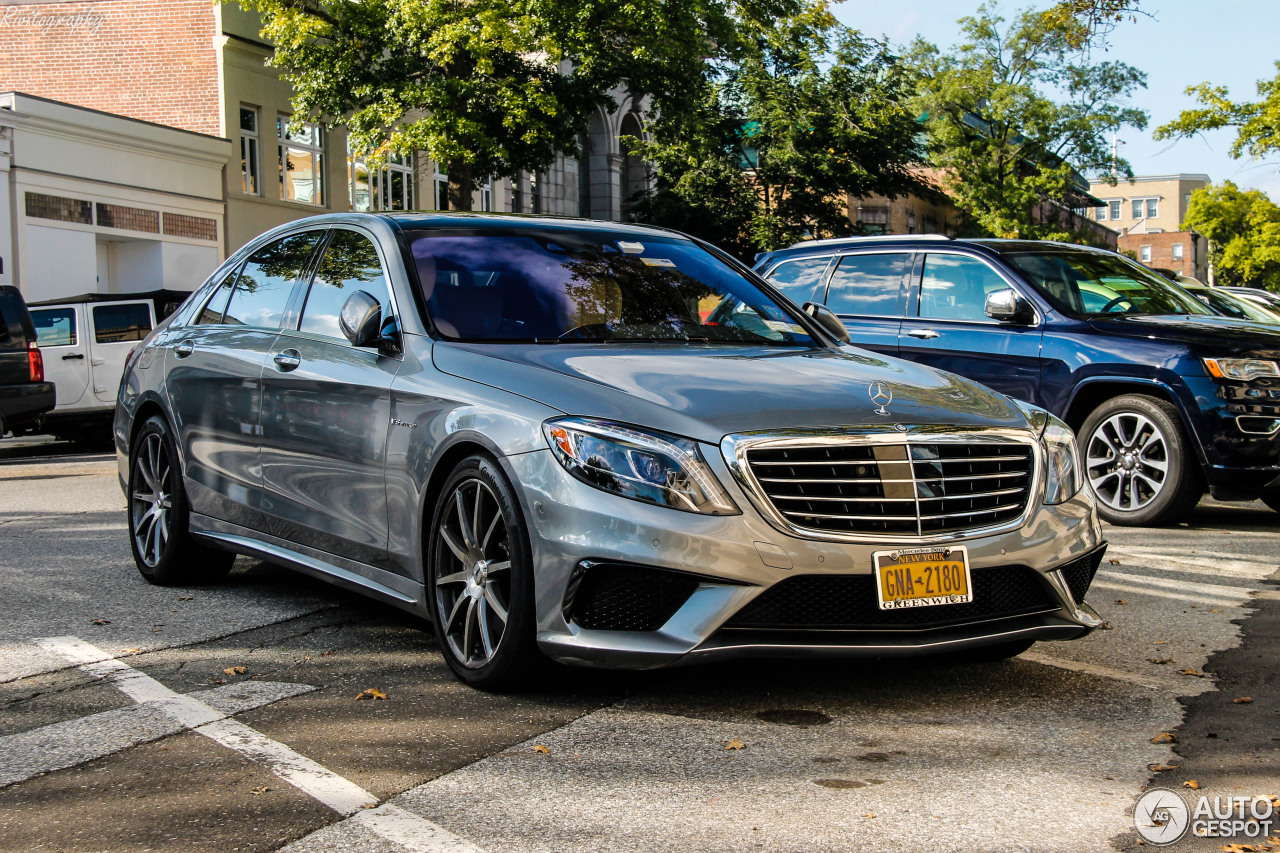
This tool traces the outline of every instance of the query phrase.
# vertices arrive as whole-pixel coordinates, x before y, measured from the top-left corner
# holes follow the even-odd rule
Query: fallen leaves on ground
[[[1113,628],[1108,622],[1104,621],[1099,627],[1100,630],[1112,630]]]
[[[246,666],[232,666],[223,669],[223,673],[227,675],[243,675],[246,671]]]
[[[210,679],[211,683],[215,684],[219,684],[219,685],[227,683],[225,679],[219,679],[215,677]]]
[[[875,813],[864,813],[861,817],[868,819],[874,819],[877,817]]]
[[[1233,704],[1249,704],[1253,702],[1252,697],[1245,696],[1233,699]]]
[[[1199,790],[1201,787],[1200,783],[1194,779],[1192,779],[1184,782],[1182,786],[1194,790]]]
[[[194,596],[184,596],[186,597],[181,597],[177,600],[182,601],[190,601],[194,600]]]
[[[1114,565],[1121,565],[1121,561],[1118,559],[1112,558],[1108,560],[1109,564]]]
[[[1170,641],[1164,640],[1166,641],[1155,641],[1154,643],[1155,645],[1159,645],[1170,644]]]
[[[1265,853],[1265,851],[1271,851],[1275,848],[1267,844],[1245,844],[1234,843],[1220,846],[1220,850],[1227,851],[1227,853]]]
[[[111,624],[111,620],[101,619],[92,619],[90,624],[99,625],[106,625]]]
[[[1188,668],[1179,672],[1179,674],[1184,676],[1202,678],[1206,677],[1205,674],[1194,669]]]
[[[267,793],[272,790],[269,786],[264,785],[254,788],[249,792],[253,795],[259,795]]]
[[[1124,599],[1116,599],[1115,602],[1118,605],[1127,605],[1127,601]]]
[[[1149,741],[1154,744],[1164,744],[1177,743],[1178,739],[1175,734],[1168,732],[1162,732]]]
[[[1155,763],[1147,765],[1150,772],[1160,773],[1175,770],[1180,768],[1180,765]]]
[[[388,696],[383,692],[376,688],[368,688],[355,697],[358,700],[387,700]]]
[[[119,654],[136,654],[141,652],[141,649],[137,648],[128,648],[120,650]]]
[[[745,743],[740,740],[735,738],[727,743],[725,746],[725,750],[741,750],[745,747]]]
[[[533,747],[533,751],[540,754],[549,754],[550,751],[549,748],[542,744],[538,744]]]
[[[1173,658],[1149,658],[1147,659],[1150,663],[1160,665],[1165,665],[1173,662]]]

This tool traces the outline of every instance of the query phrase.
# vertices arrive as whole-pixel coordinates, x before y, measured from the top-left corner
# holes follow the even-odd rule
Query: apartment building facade
[[[421,155],[408,156],[374,167],[349,153],[345,130],[317,125],[291,126],[290,88],[266,62],[272,48],[261,40],[259,17],[236,4],[204,0],[71,0],[67,2],[19,2],[0,5],[0,91],[13,90],[230,141],[221,179],[225,213],[219,240],[223,256],[270,227],[314,213],[357,210],[444,209],[446,170]],[[619,219],[625,215],[628,200],[649,185],[648,169],[627,152],[623,136],[643,136],[648,105],[623,89],[613,93],[618,109],[594,114],[581,141],[582,157],[560,157],[544,172],[520,175],[516,180],[489,180],[475,190],[472,208]]]
[[[1120,249],[1133,252],[1140,261],[1150,266],[1167,269],[1205,282],[1209,278],[1207,241],[1203,236],[1182,228],[1191,194],[1209,184],[1209,176],[1202,174],[1175,174],[1135,177],[1132,181],[1122,180],[1113,185],[1103,180],[1091,183],[1091,193],[1104,204],[1093,209],[1091,218],[1120,233],[1118,244]]]

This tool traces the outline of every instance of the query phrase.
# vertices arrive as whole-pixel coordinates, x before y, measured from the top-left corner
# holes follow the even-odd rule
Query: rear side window
[[[990,321],[985,312],[985,298],[988,293],[1008,288],[1008,284],[987,264],[977,258],[946,254],[930,254],[926,257],[921,285],[919,317],[956,320]]]
[[[829,257],[801,259],[782,263],[769,274],[768,279],[772,285],[794,302],[801,305],[809,301],[821,301],[821,294],[814,296],[830,261]]]
[[[338,319],[343,304],[356,291],[365,291],[381,304],[383,323],[393,316],[386,275],[375,247],[370,239],[354,231],[337,229],[325,251],[310,289],[302,315],[300,331],[314,333],[345,340]]]
[[[30,312],[37,334],[37,341],[40,347],[74,346],[78,343],[75,308],[60,308],[58,309],[43,309]]]
[[[235,270],[227,275],[208,301],[195,321],[196,325],[209,324],[218,324],[222,323],[227,304],[239,271]]]
[[[113,343],[139,341],[143,340],[152,328],[149,305],[142,303],[116,305],[100,305],[92,307],[96,343]]]
[[[910,253],[853,254],[842,258],[831,278],[826,305],[837,314],[895,317],[903,314],[902,282],[912,257]]]
[[[227,324],[242,325],[268,329],[279,329],[295,282],[306,268],[323,232],[313,231],[290,236],[271,243],[255,252],[248,260],[238,278],[223,321]]]

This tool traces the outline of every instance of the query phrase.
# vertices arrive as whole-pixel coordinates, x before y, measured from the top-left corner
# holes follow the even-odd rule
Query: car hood
[[[783,429],[906,424],[969,425],[1028,429],[1027,419],[1006,397],[954,374],[844,346],[841,350],[691,345],[565,344],[554,345],[439,343],[433,349],[433,362],[444,372],[528,397],[569,414],[615,420],[717,443],[727,434]],[[878,414],[869,390],[875,382],[883,382],[893,399],[884,405],[889,414]]]
[[[1280,327],[1221,316],[1197,315],[1156,315],[1090,319],[1089,326],[1106,334],[1155,339],[1184,344],[1194,348],[1197,355],[1214,356],[1250,355],[1275,359],[1280,357]]]

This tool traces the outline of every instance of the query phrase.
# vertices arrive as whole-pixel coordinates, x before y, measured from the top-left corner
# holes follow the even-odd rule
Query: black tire
[[[990,663],[1002,661],[1016,657],[1034,646],[1035,640],[1024,639],[1005,642],[957,651],[949,653],[948,658],[956,662],[973,663]]]
[[[485,456],[475,455],[462,460],[451,473],[433,510],[427,543],[428,599],[432,605],[434,632],[444,658],[459,679],[475,688],[499,692],[523,686],[546,662],[537,648],[533,569],[527,529],[513,490],[495,462]]]
[[[189,510],[183,482],[179,457],[171,429],[163,417],[153,416],[147,420],[139,431],[130,450],[128,493],[128,520],[131,549],[140,574],[150,583],[163,586],[212,583],[220,579],[230,571],[236,554],[210,547],[196,540],[189,532]]]
[[[1202,472],[1176,408],[1165,400],[1145,395],[1131,394],[1108,399],[1091,413],[1080,430],[1079,444],[1086,480],[1093,492],[1102,518],[1112,524],[1127,526],[1151,526],[1175,523],[1185,518],[1196,506],[1204,492]]]

